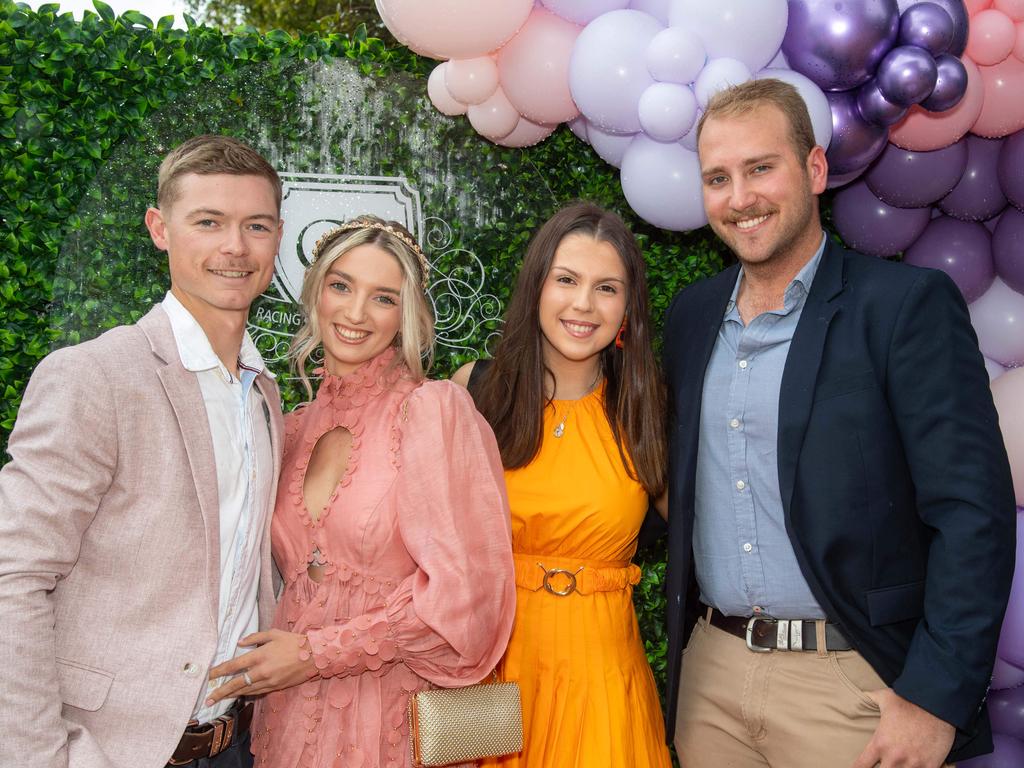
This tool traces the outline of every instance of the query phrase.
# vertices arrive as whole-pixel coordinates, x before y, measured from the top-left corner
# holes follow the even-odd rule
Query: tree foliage
[[[306,33],[354,35],[360,26],[365,26],[367,36],[379,38],[390,44],[395,42],[378,15],[373,0],[188,0],[188,8],[203,22],[229,31],[245,23],[265,32],[278,28],[293,34]]]

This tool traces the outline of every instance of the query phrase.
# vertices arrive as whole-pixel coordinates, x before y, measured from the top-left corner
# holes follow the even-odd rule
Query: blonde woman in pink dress
[[[234,675],[213,696],[260,696],[252,729],[256,766],[271,768],[404,768],[411,763],[407,710],[410,693],[432,686],[463,686],[488,676],[505,649],[514,614],[514,582],[508,508],[499,451],[491,431],[464,389],[446,381],[425,381],[423,368],[432,347],[433,320],[424,289],[428,265],[418,245],[401,225],[365,216],[329,231],[316,246],[301,295],[307,321],[293,343],[292,360],[301,377],[311,354],[322,349],[324,364],[316,397],[286,417],[286,448],[272,527],[273,554],[285,581],[272,630],[242,639],[253,650],[211,670],[211,677]]]

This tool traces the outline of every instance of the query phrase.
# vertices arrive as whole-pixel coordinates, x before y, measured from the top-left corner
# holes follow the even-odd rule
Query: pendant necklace
[[[594,379],[588,388],[580,397],[575,400],[571,401],[559,423],[554,428],[552,433],[555,438],[560,438],[564,435],[565,427],[568,417],[572,412],[578,402],[589,395],[595,388],[601,376],[600,365]]]

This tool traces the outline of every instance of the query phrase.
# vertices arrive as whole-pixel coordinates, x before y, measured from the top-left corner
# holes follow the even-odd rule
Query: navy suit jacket
[[[787,529],[802,571],[817,601],[877,672],[900,695],[958,727],[953,760],[991,751],[991,735],[984,704],[1014,567],[1016,515],[1010,471],[982,359],[964,301],[954,283],[944,273],[881,260],[846,250],[829,240],[792,341],[782,380],[779,408],[778,473]],[[692,568],[695,475],[703,382],[706,368],[740,266],[686,288],[672,301],[665,323],[664,363],[671,402],[668,595],[668,690],[666,716],[670,740],[673,731]]]

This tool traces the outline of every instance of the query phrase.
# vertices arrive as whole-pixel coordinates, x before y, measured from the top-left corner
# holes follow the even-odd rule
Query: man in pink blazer
[[[161,164],[157,203],[145,216],[154,245],[168,253],[172,289],[138,324],[115,328],[94,340],[54,352],[40,363],[29,383],[9,445],[10,461],[0,472],[0,763],[5,768],[159,768],[165,765],[250,766],[247,729],[252,706],[241,700],[208,706],[209,691],[224,681],[207,679],[210,667],[239,654],[238,641],[269,625],[273,609],[269,525],[283,438],[279,394],[245,328],[250,303],[269,285],[281,236],[281,184],[273,168],[250,147],[223,136],[194,137],[173,151]]]

